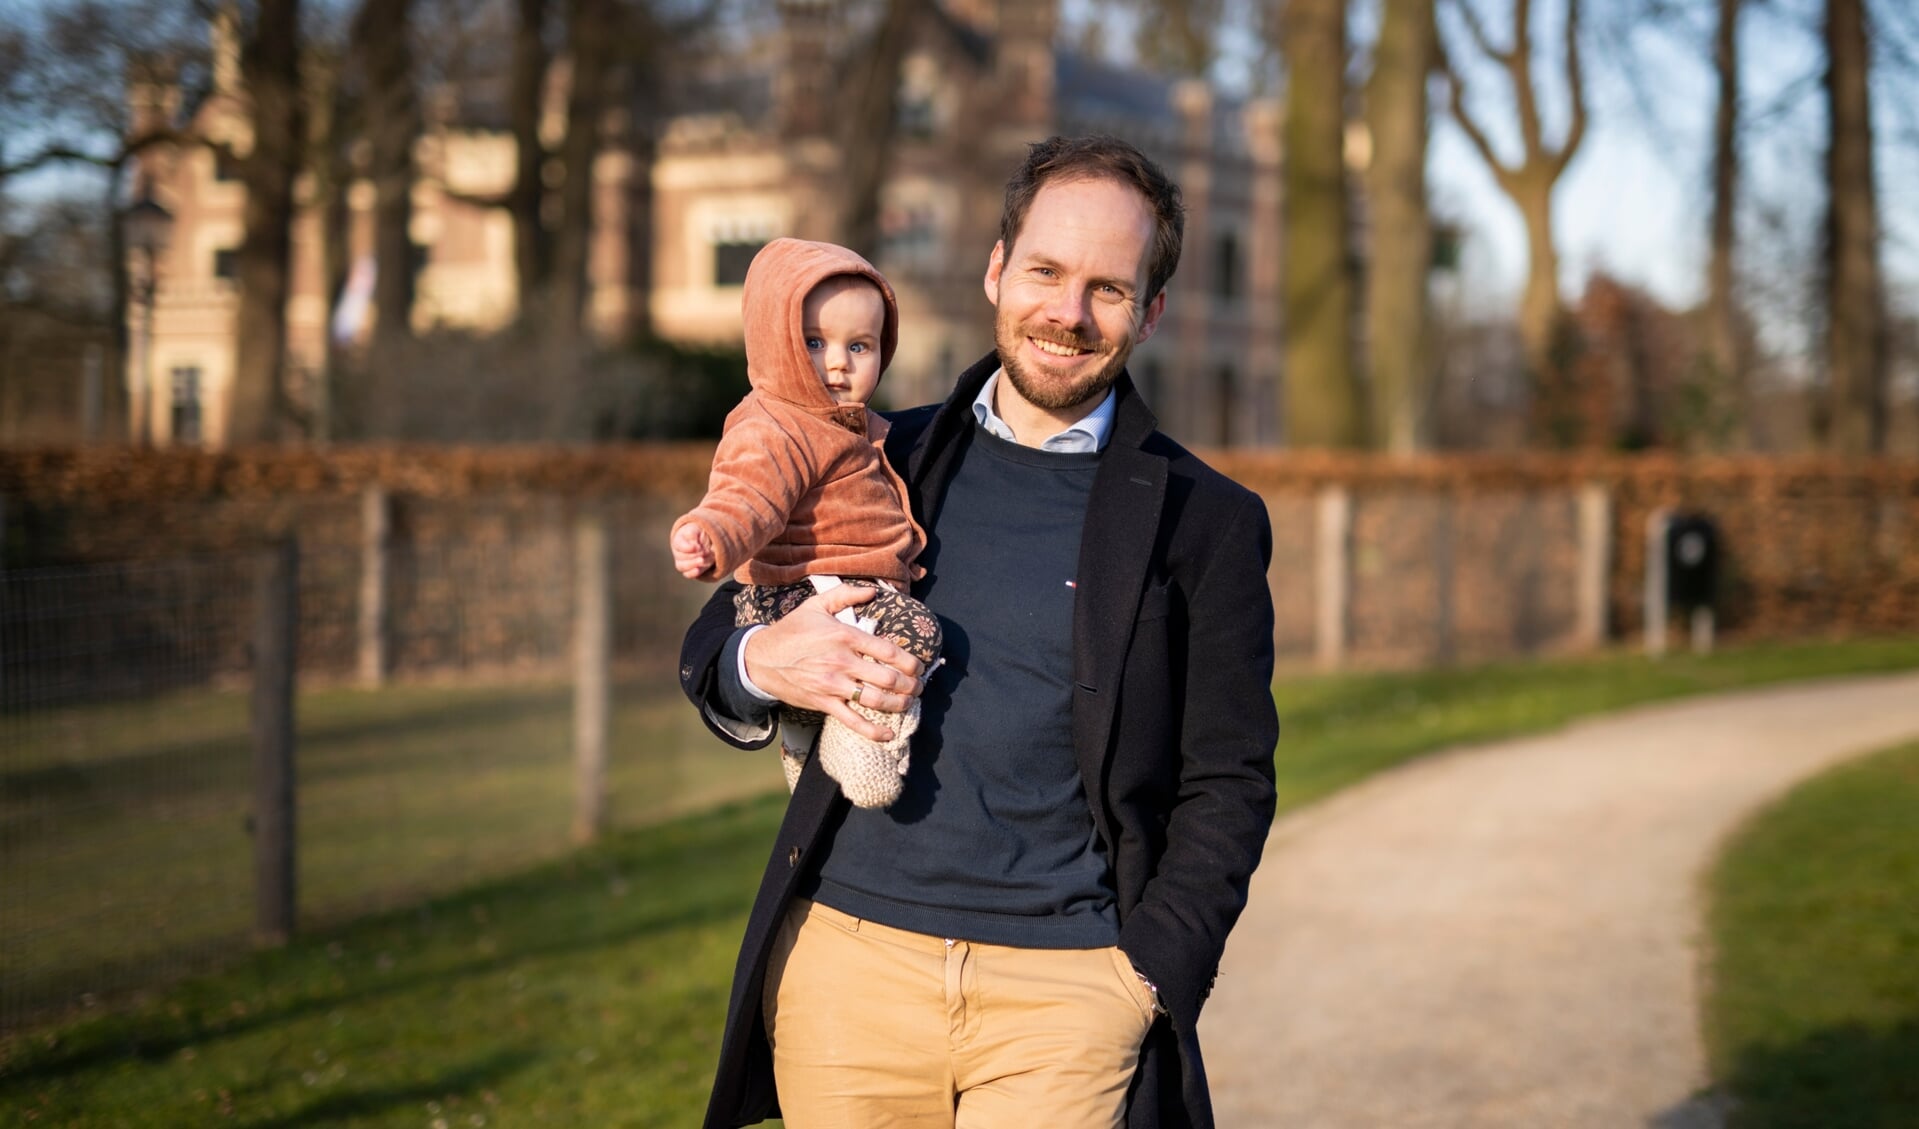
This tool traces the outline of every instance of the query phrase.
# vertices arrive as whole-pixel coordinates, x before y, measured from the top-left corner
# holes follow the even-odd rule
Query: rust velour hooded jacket
[[[918,570],[913,563],[927,539],[912,519],[905,486],[879,450],[889,424],[863,404],[836,404],[814,368],[804,341],[802,309],[806,295],[826,278],[849,274],[870,280],[883,296],[885,312],[880,342],[881,372],[889,363],[897,341],[898,315],[894,293],[879,272],[854,252],[836,245],[783,238],[771,242],[753,258],[743,285],[743,316],[750,392],[727,417],[703,502],[673,524],[699,523],[717,557],[715,567],[699,579],[714,580],[731,573],[742,583],[785,586],[811,575],[871,576],[906,586]]]

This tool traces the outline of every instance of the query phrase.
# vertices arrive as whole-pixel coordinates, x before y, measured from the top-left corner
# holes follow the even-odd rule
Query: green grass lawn
[[[674,1126],[695,1123],[710,1073],[735,945],[782,806],[779,794],[617,835],[601,847],[387,914],[314,931],[283,951],[259,956],[134,1004],[83,1016],[0,1042],[0,1124],[329,1126],[580,1125]],[[1282,806],[1292,808],[1384,767],[1449,744],[1544,729],[1604,709],[1695,692],[1835,673],[1919,667],[1919,640],[1765,648],[1654,663],[1631,657],[1434,672],[1285,679],[1276,691],[1284,726],[1278,759]],[[515,808],[563,809],[564,772],[555,793],[529,775],[488,794],[482,813],[446,812],[447,823],[524,819],[563,836],[564,819],[515,815]],[[701,795],[697,772],[713,772],[729,787],[754,772],[778,774],[770,759],[709,751],[700,765],[665,772],[676,795]],[[515,712],[482,709],[498,691],[444,704],[420,733],[467,718],[473,742],[513,731]],[[373,780],[390,760],[365,749],[378,725],[340,725],[340,776]],[[458,773],[422,771],[415,791],[458,793]],[[388,849],[341,847],[376,870]],[[398,705],[386,725],[413,733]]]
[[[79,993],[138,986],[244,948],[252,912],[246,695],[196,690],[135,702],[0,719],[0,1020],[69,1000]],[[572,797],[570,689],[560,684],[323,689],[301,693],[298,703],[298,890],[303,918],[319,926],[523,869],[569,850]],[[729,750],[706,734],[674,686],[622,686],[611,725],[610,819],[630,828],[778,786],[779,772],[765,760]]]
[[[1736,1102],[1732,1124],[1739,1129],[1906,1129],[1919,1123],[1919,743],[1839,768],[1802,786],[1748,824],[1729,845],[1711,877],[1711,937],[1715,956],[1705,1026],[1715,1077]]]

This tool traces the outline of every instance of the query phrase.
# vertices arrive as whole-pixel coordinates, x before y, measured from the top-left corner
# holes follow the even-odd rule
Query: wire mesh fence
[[[211,967],[251,946],[256,903],[254,749],[249,730],[261,554],[0,572],[0,1030],[22,1027],[90,1001]],[[298,555],[295,847],[299,923],[304,927],[414,900],[549,859],[573,844],[573,561],[565,525],[486,542],[397,548],[384,560],[391,596],[384,645],[396,677],[365,686],[357,660],[364,623],[356,598],[365,561],[355,550],[313,549]],[[779,786],[771,760],[722,750],[679,697],[671,663],[698,587],[654,585],[640,566],[621,572],[618,563],[651,529],[615,533],[614,640],[606,809],[611,827],[632,826]]]

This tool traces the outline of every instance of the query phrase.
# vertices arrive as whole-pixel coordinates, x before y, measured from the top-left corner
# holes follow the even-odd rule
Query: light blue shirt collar
[[[1038,445],[1041,450],[1064,453],[1093,453],[1102,450],[1109,439],[1116,412],[1116,392],[1110,389],[1105,397],[1089,414],[1062,431],[1046,439]],[[994,409],[997,385],[1004,372],[1003,367],[988,379],[972,406],[975,419],[988,433],[1009,442],[1019,442],[1011,428]]]

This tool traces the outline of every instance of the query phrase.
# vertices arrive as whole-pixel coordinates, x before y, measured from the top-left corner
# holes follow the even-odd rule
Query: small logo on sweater
[[[1063,584],[1070,589],[1076,589],[1076,581],[1072,579],[1068,579]]]

